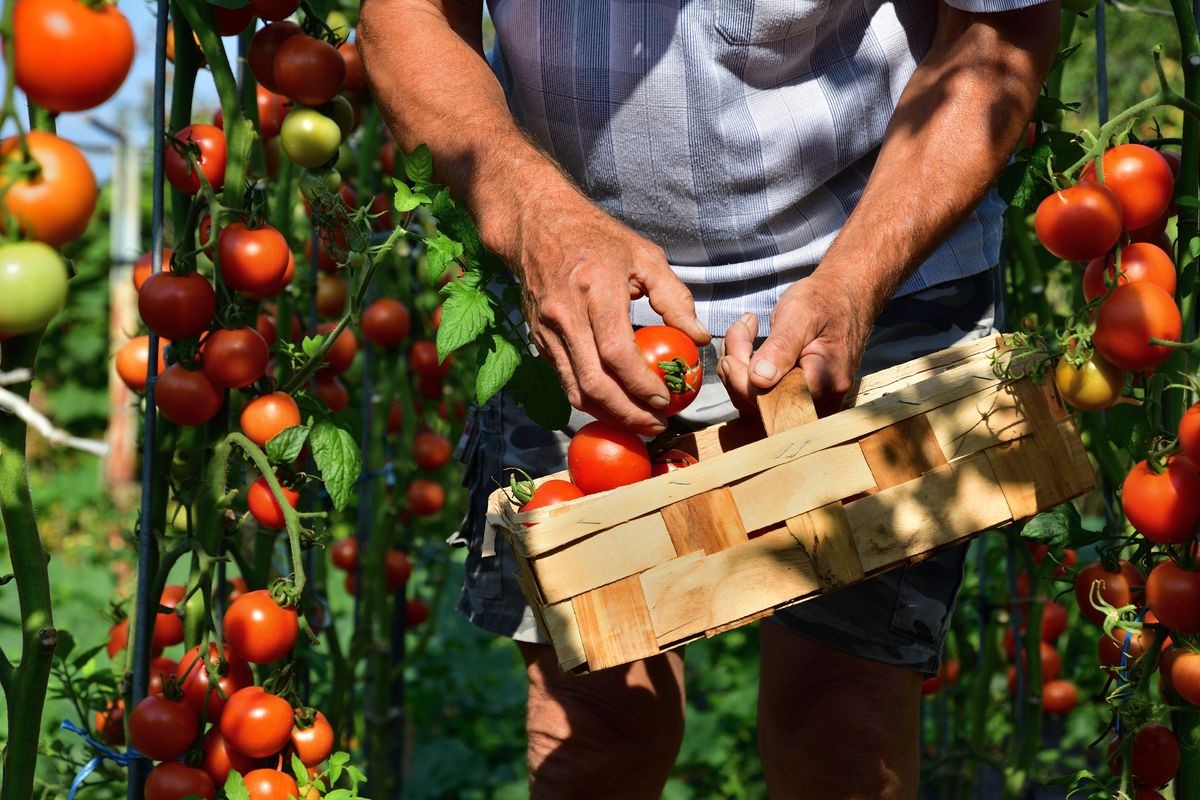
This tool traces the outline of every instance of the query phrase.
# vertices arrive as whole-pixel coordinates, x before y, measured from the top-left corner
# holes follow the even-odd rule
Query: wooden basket
[[[850,408],[818,420],[798,369],[759,402],[762,419],[743,419],[699,431],[666,443],[697,455],[698,464],[619,489],[529,513],[516,513],[501,490],[492,495],[488,519],[506,536],[516,556],[519,583],[564,671],[585,672],[627,663],[754,621],[782,608],[907,563],[1001,525],[1026,518],[1092,490],[1096,479],[1072,421],[1051,384],[1041,387],[1028,378],[1000,379],[993,370],[999,340],[985,339],[955,347],[863,378]]]

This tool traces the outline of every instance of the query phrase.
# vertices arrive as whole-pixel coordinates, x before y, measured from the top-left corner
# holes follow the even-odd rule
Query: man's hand
[[[523,215],[517,249],[508,258],[520,274],[528,321],[535,344],[558,371],[572,405],[599,418],[652,435],[666,427],[660,412],[669,402],[666,386],[647,366],[635,342],[629,311],[630,300],[645,296],[665,323],[681,329],[698,344],[708,343],[709,335],[697,318],[691,294],[670,269],[661,249],[628,229],[584,199],[561,197]]]
[[[732,325],[726,335],[724,356],[718,366],[718,372],[737,407],[746,413],[755,407],[755,396],[772,387],[792,368],[798,365],[803,369],[818,413],[822,415],[836,412],[853,383],[872,327],[875,309],[854,292],[853,288],[831,274],[819,271],[789,287],[772,313],[770,334],[758,351],[753,352],[753,342],[757,334],[758,320],[749,312]]]

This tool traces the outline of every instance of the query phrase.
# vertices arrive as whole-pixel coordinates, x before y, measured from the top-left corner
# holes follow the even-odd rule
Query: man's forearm
[[[439,177],[474,213],[485,243],[518,269],[519,227],[515,222],[523,216],[521,206],[535,197],[560,203],[581,200],[581,196],[557,166],[527,140],[511,116],[501,88],[483,57],[481,37],[482,4],[427,0],[367,0],[362,5],[358,42],[383,117],[406,152],[423,143],[429,145]],[[525,193],[521,187],[537,187]]]
[[[899,100],[863,196],[818,270],[867,292],[877,313],[897,289],[976,207],[1011,154],[1030,117],[1039,90],[1052,61],[1058,39],[1059,10],[1056,2],[1021,10],[987,15],[968,14],[942,5],[934,45],[913,75]]]

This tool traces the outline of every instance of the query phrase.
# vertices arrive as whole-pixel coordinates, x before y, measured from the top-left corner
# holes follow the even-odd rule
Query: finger
[[[633,277],[649,300],[650,307],[663,318],[665,324],[680,329],[690,336],[697,345],[707,344],[711,339],[711,335],[697,317],[693,297],[687,288],[662,260],[651,267],[639,269]]]
[[[648,409],[638,404],[626,393],[624,389],[602,365],[591,330],[585,330],[576,334],[563,335],[566,354],[577,385],[580,401],[577,407],[605,421],[633,429],[657,433],[665,428],[665,421]]]
[[[748,363],[753,352],[753,345],[758,329],[758,320],[754,314],[747,312],[738,320],[733,323],[727,331],[724,346],[724,355],[744,364]]]
[[[630,397],[655,409],[665,408],[670,402],[666,384],[655,370],[650,369],[637,345],[630,320],[627,302],[619,296],[597,294],[589,304],[588,312],[596,349],[601,363],[608,373],[612,374]]]
[[[755,397],[756,391],[750,381],[748,363],[726,355],[718,364],[718,374],[726,388],[735,407],[744,412],[755,408],[756,404]]]
[[[795,327],[778,325],[778,322],[763,344],[751,358],[749,364],[750,378],[754,386],[760,389],[769,389],[779,382],[782,376],[797,364],[803,348],[807,342],[801,330]],[[780,316],[778,312],[774,316],[777,321]]]
[[[818,352],[803,354],[799,362],[804,372],[805,380],[811,393],[818,416],[826,416],[840,410],[852,377],[847,377],[848,368],[831,357]]]

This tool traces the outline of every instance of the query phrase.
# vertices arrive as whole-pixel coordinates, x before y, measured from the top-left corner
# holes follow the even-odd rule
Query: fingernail
[[[753,372],[760,377],[769,380],[773,380],[777,374],[777,369],[774,364],[766,360],[759,360],[754,364]]]
[[[648,403],[651,406],[658,409],[665,408],[670,402],[669,398],[658,395],[650,396]]]
[[[746,312],[739,318],[739,322],[748,325],[752,315],[750,312]]]

